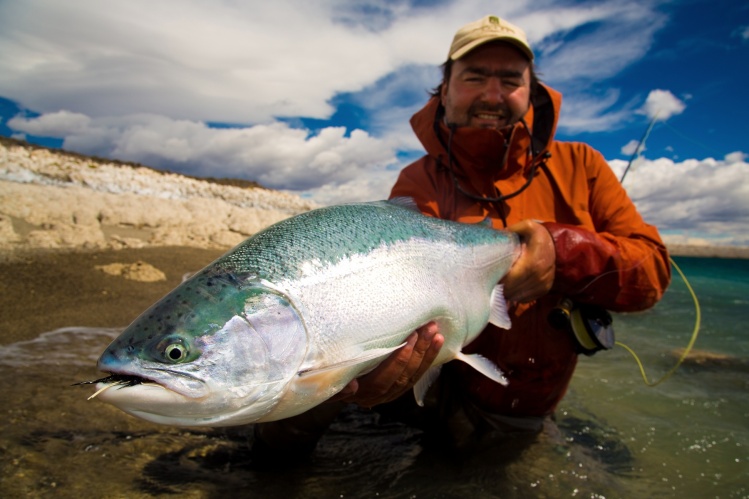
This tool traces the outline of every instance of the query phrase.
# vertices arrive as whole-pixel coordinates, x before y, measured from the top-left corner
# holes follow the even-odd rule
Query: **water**
[[[529,446],[487,443],[457,454],[435,450],[419,431],[397,424],[382,424],[373,412],[349,408],[324,437],[310,462],[283,470],[266,469],[249,454],[250,433],[247,429],[193,430],[170,428],[139,421],[95,400],[86,402],[92,387],[70,387],[73,382],[97,377],[95,363],[101,351],[120,331],[112,329],[67,328],[47,333],[32,341],[0,347],[0,379],[4,380],[2,412],[4,423],[0,429],[0,497],[155,497],[220,498],[228,493],[263,498],[372,497],[402,498],[437,497],[583,497],[587,498],[654,497],[748,498],[749,494],[749,338],[746,328],[749,300],[749,260],[677,259],[701,301],[703,320],[696,348],[727,356],[705,363],[688,362],[667,381],[651,389],[643,383],[634,360],[622,347],[581,360],[570,391],[558,410],[557,422]],[[668,371],[679,356],[672,351],[689,343],[695,317],[692,297],[677,277],[661,303],[649,312],[615,317],[616,338],[635,350],[644,363],[649,378],[654,381]]]
[[[702,312],[702,327],[695,348],[724,356],[704,363],[689,362],[680,368],[676,375],[657,387],[649,388],[635,374],[635,367],[629,354],[622,348],[582,361],[574,379],[572,392],[563,405],[563,411],[585,406],[609,427],[616,429],[619,439],[627,445],[635,460],[635,471],[644,490],[649,490],[648,485],[659,488],[664,496],[713,497],[749,497],[749,333],[746,328],[749,317],[749,260],[677,258],[676,262],[685,273],[699,298]],[[695,316],[692,298],[685,285],[677,277],[660,304],[648,313],[616,317],[617,338],[635,350],[645,365],[651,380],[659,379],[675,362],[674,348],[686,346],[690,338]]]

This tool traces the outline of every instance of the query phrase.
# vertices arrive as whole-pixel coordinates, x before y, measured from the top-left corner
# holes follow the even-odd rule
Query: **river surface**
[[[447,452],[431,446],[420,431],[397,423],[383,423],[374,412],[348,407],[322,439],[309,463],[273,470],[253,461],[250,451],[251,433],[247,428],[215,430],[170,428],[143,422],[88,397],[93,387],[70,386],[75,382],[101,377],[94,367],[98,356],[120,330],[71,327],[45,333],[34,340],[0,347],[0,378],[3,382],[3,424],[0,430],[0,497],[150,498],[155,497],[222,498],[227,494],[265,498],[376,497],[391,498],[660,497],[749,498],[749,260],[677,259],[701,301],[702,327],[695,348],[716,354],[713,358],[686,362],[671,378],[654,387],[645,386],[633,357],[621,346],[591,357],[582,357],[568,395],[558,409],[556,420],[529,446],[487,443],[458,452]],[[637,352],[651,382],[666,373],[679,357],[674,351],[689,344],[695,320],[695,307],[686,286],[677,277],[661,303],[646,313],[615,316],[617,339]]]

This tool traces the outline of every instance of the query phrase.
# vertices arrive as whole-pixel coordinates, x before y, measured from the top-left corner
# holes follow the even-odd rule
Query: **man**
[[[503,281],[506,297],[510,303],[511,331],[502,331],[491,325],[464,351],[481,354],[495,362],[507,376],[509,383],[503,387],[459,362],[445,365],[436,388],[430,391],[432,404],[423,410],[416,409],[407,393],[435,358],[443,341],[435,324],[427,324],[409,338],[408,343],[369,374],[352,382],[335,398],[399,415],[454,434],[493,431],[506,434],[538,432],[564,395],[575,368],[580,345],[569,328],[555,328],[547,318],[564,299],[617,312],[644,310],[659,301],[670,280],[669,257],[656,229],[644,222],[601,154],[585,144],[557,142],[553,139],[561,104],[561,95],[538,81],[533,68],[534,55],[521,29],[495,16],[487,16],[458,30],[443,68],[443,80],[425,106],[410,121],[427,154],[403,170],[390,197],[411,196],[425,215],[475,224],[488,219],[496,229],[506,228],[521,235],[523,252]],[[331,402],[299,417],[256,428],[259,446],[305,442],[310,450],[339,408]]]

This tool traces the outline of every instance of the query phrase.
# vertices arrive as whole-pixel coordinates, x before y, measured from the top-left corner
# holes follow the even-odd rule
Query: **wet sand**
[[[35,338],[41,333],[68,326],[105,327],[124,327],[148,307],[180,283],[185,273],[197,271],[223,254],[226,250],[177,247],[156,247],[152,248],[115,250],[94,252],[76,251],[32,250],[5,256],[0,262],[0,344],[8,344]],[[115,263],[134,263],[139,261],[146,262],[166,274],[166,280],[154,282],[141,282],[105,273],[95,267]]]

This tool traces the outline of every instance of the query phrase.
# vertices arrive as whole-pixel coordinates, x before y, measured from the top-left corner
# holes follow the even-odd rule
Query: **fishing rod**
[[[657,120],[658,112],[656,112],[651,121],[646,131],[641,138],[630,159],[627,166],[624,171],[620,179],[620,182],[622,185],[627,174],[635,159],[639,158],[641,152],[643,147],[653,128]]]

